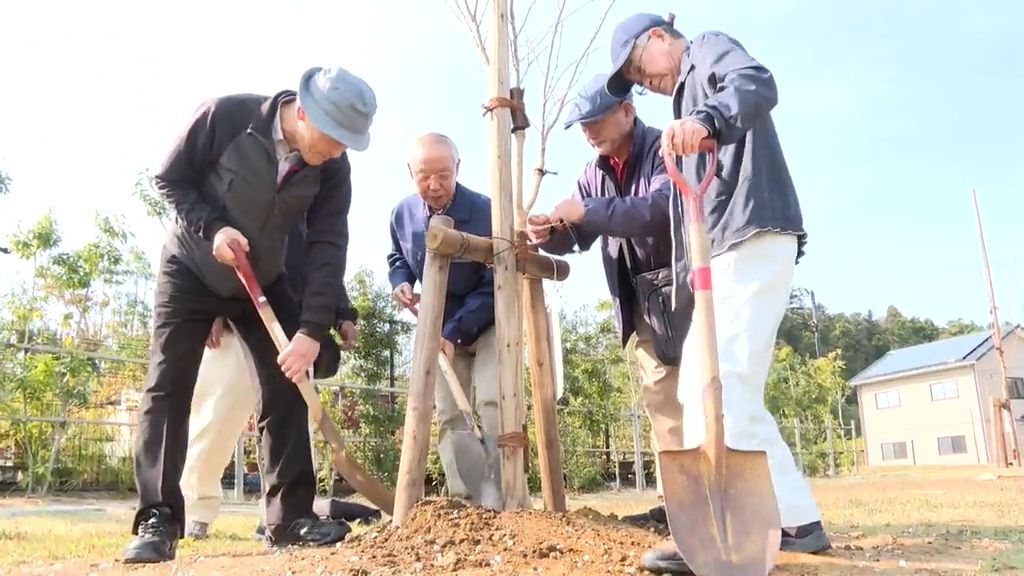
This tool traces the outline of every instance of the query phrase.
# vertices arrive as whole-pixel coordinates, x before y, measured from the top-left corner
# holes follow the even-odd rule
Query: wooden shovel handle
[[[348,457],[343,438],[330,418],[324,418],[321,402],[308,378],[303,378],[296,384],[308,408],[310,417],[332,449],[332,459],[338,470],[351,486],[387,514],[392,515],[394,507],[394,495],[372,476],[357,462]],[[289,340],[260,286],[245,252],[237,242],[230,242],[229,246],[235,257],[236,262],[235,271],[254,304],[274,343],[280,353],[287,347]]]
[[[710,238],[704,215],[703,197],[713,181],[717,171],[717,142],[711,138],[701,141],[700,151],[708,156],[704,177],[696,189],[691,188],[676,166],[676,157],[667,150],[662,154],[668,176],[679,190],[687,204],[687,233],[691,272],[690,280],[695,302],[691,327],[688,338],[697,338],[698,361],[703,382],[703,398],[706,429],[705,449],[718,476],[723,473],[725,458],[722,389],[718,354],[710,264],[711,258]]]
[[[438,362],[453,397],[459,409],[464,413],[472,428],[474,433],[478,437],[482,437],[482,433],[473,414],[473,410],[459,380],[452,364],[446,355],[442,351],[438,355]]]

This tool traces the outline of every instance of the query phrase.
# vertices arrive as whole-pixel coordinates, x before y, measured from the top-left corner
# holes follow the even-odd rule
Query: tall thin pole
[[[516,238],[513,190],[511,131],[512,125],[510,110],[500,106],[491,112],[491,139],[490,163],[492,212],[492,232],[494,236],[494,267],[495,331],[497,343],[497,382],[500,393],[499,400],[501,438],[499,438],[502,494],[506,510],[531,506],[525,475],[526,436],[524,432],[525,412],[523,389],[521,281],[516,264],[516,251],[509,248]],[[508,16],[509,0],[493,0],[489,44],[490,92],[492,97],[509,97],[509,43]]]
[[[1016,466],[1020,467],[1020,456],[1017,437],[1010,399],[1009,381],[1002,344],[1002,333],[998,315],[993,283],[976,190],[972,189],[972,193],[975,210],[987,287],[990,301],[990,310],[992,321],[992,335],[998,361],[1002,386],[1002,411],[1005,431],[1009,437],[1009,449],[1006,458]]]

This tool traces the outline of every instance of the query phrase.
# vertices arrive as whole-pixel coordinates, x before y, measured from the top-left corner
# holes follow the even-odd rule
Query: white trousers
[[[474,344],[468,347],[456,346],[452,364],[464,392],[478,415],[482,433],[500,434],[499,390],[497,384],[497,348],[495,331],[493,327],[481,334]],[[455,451],[450,434],[456,430],[472,430],[455,402],[443,373],[438,369],[435,384],[435,404],[438,422],[438,452],[445,475],[448,492],[451,497],[468,498],[469,494],[455,464],[461,456]]]
[[[793,527],[820,520],[820,512],[812,496],[809,484],[797,468],[790,449],[781,436],[777,423],[764,405],[764,388],[773,357],[778,329],[788,306],[797,250],[796,236],[774,233],[759,233],[711,260],[713,297],[721,378],[722,382],[725,443],[735,449],[766,450],[783,527]],[[705,434],[701,377],[695,338],[691,335],[684,342],[680,367],[679,399],[683,406],[683,448],[695,448],[704,442]]]
[[[261,396],[257,373],[249,348],[231,325],[222,335],[220,346],[214,349],[206,348],[200,366],[191,405],[188,448],[180,485],[184,496],[187,517],[197,522],[212,523],[219,513],[222,497],[221,478],[234,453],[238,438],[244,431],[251,415],[260,408]],[[310,428],[310,439],[316,431]]]

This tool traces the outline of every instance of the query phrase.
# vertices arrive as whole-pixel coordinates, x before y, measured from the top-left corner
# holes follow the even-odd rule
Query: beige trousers
[[[193,394],[189,424],[189,442],[180,485],[184,496],[187,517],[197,522],[212,523],[219,513],[222,497],[221,478],[234,453],[238,438],[244,431],[251,415],[259,409],[261,397],[255,365],[248,347],[231,326],[231,330],[225,330],[219,347],[215,349],[205,348]],[[310,438],[314,438],[315,430],[310,426]],[[317,461],[314,454],[314,470]]]
[[[480,335],[476,342],[468,347],[456,346],[452,363],[455,372],[466,396],[476,411],[482,433],[500,434],[499,390],[497,384],[497,348],[495,332],[493,326]],[[451,432],[458,430],[472,430],[456,403],[442,372],[439,368],[435,386],[435,405],[438,423],[438,451],[446,479],[446,486],[450,497],[468,498],[469,494],[455,464],[461,456],[455,451],[451,441]]]

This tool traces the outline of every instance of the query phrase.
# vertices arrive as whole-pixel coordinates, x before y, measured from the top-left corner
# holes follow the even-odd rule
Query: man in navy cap
[[[672,306],[674,247],[672,217],[681,218],[681,200],[671,195],[662,158],[659,154],[661,131],[645,125],[636,115],[630,92],[616,98],[605,90],[607,74],[599,74],[590,79],[572,103],[564,125],[567,129],[578,123],[586,140],[598,154],[586,165],[571,197],[558,204],[550,215],[530,215],[527,225],[528,232],[546,253],[565,254],[577,247],[585,252],[600,237],[607,284],[615,309],[623,347],[634,332],[637,336],[636,355],[642,379],[641,394],[650,423],[653,446],[669,449],[681,448],[681,408],[677,399],[678,369],[683,339],[688,329],[693,305],[692,296],[685,284],[686,275],[681,260],[676,279],[677,306]],[[659,506],[646,513],[624,517],[626,521],[666,523],[664,509]],[[661,494],[661,472],[656,460],[656,479]]]
[[[718,143],[719,168],[705,200],[712,252],[711,269],[715,282],[714,298],[718,347],[721,360],[726,441],[731,447],[767,451],[783,527],[782,550],[815,553],[831,548],[807,481],[801,475],[775,421],[764,405],[764,386],[772,360],[777,331],[787,307],[795,265],[803,253],[806,237],[799,202],[770,113],[777,102],[777,89],[771,72],[749,55],[741,43],[721,32],[704,32],[690,42],[661,16],[637,13],[618,24],[613,33],[611,52],[613,68],[606,86],[608,93],[622,97],[637,83],[651,91],[673,97],[674,121],[662,132],[662,146],[678,156],[693,156],[704,138],[714,138]],[[686,447],[696,447],[705,439],[699,370],[691,343],[683,346],[679,392],[684,409],[683,436]],[[690,573],[670,541],[644,556],[644,565],[652,571]],[[683,164],[683,175],[694,184],[702,178],[705,164],[688,157]]]
[[[132,527],[135,537],[124,550],[125,563],[146,563],[173,560],[185,523],[184,501],[179,484],[186,453],[190,402],[206,340],[217,317],[228,318],[251,352],[261,389],[259,428],[262,435],[264,495],[268,542],[274,545],[328,545],[342,540],[351,529],[342,522],[321,521],[312,511],[315,485],[307,425],[308,409],[295,385],[312,365],[337,318],[348,240],[347,215],[351,199],[350,167],[345,149],[366,150],[376,105],[374,92],[363,80],[343,69],[311,68],[301,77],[298,93],[287,89],[271,96],[243,94],[214,98],[201,105],[154,178],[158,189],[174,209],[177,218],[162,251],[157,281],[149,366],[142,393],[135,450],[135,471],[139,502]],[[291,342],[280,355],[235,273],[232,242],[248,253],[257,278]],[[307,267],[301,308],[285,273],[286,238],[295,223],[304,224]]]

